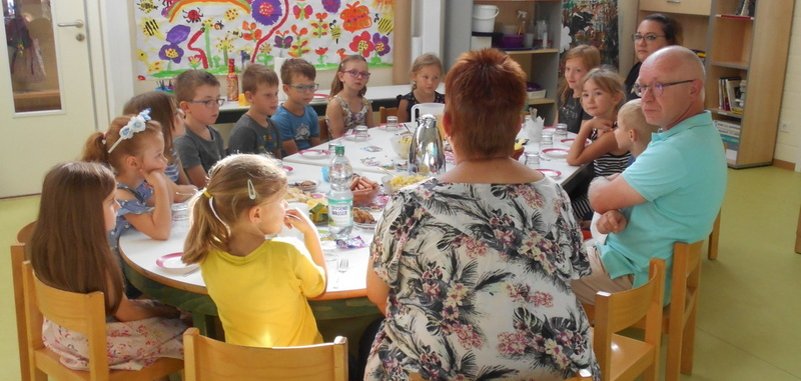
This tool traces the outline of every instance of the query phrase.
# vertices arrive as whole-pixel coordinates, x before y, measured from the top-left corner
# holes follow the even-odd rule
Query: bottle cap
[[[342,145],[339,145],[335,146],[335,154],[338,156],[344,156],[344,151],[345,147]]]

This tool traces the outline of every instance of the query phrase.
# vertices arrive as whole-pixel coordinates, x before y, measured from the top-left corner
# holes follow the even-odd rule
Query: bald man
[[[679,46],[670,46],[653,53],[643,63],[634,89],[642,99],[642,109],[648,123],[659,127],[645,151],[620,176],[600,177],[593,181],[588,192],[592,208],[603,215],[596,226],[601,233],[609,233],[604,242],[597,242],[588,249],[593,274],[573,282],[573,288],[583,303],[593,304],[595,291],[617,292],[647,283],[650,258],[665,258],[667,265],[665,303],[669,302],[672,264],[672,247],[674,242],[694,242],[704,239],[709,233],[722,202],[726,184],[726,162],[719,133],[714,126],[709,112],[704,110],[704,89],[705,75],[702,63],[691,50]]]

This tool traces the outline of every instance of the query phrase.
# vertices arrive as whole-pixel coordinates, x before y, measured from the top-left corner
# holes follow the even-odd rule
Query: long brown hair
[[[115,180],[109,169],[97,163],[69,162],[57,165],[50,170],[44,179],[37,222],[30,241],[29,252],[33,268],[38,278],[48,285],[71,292],[84,293],[103,291],[106,301],[106,312],[111,315],[117,310],[123,293],[123,276],[118,261],[111,252],[104,217],[103,202],[115,189]]]
[[[129,123],[134,115],[119,116],[113,120],[105,133],[101,132],[95,132],[90,135],[85,144],[82,155],[82,161],[97,162],[109,165],[114,169],[115,173],[119,173],[123,166],[123,161],[126,156],[139,156],[146,147],[148,141],[145,137],[161,136],[162,129],[159,123],[154,120],[146,122],[147,128],[143,131],[134,133],[130,139],[126,139],[119,143],[110,154],[108,151],[120,137],[120,130]]]
[[[514,138],[518,131],[521,120],[520,115],[526,101],[526,75],[518,63],[497,49],[485,49],[462,53],[445,77],[446,95],[445,112],[450,118],[452,126],[452,142],[467,159],[494,158],[513,154]]]
[[[579,45],[566,52],[562,63],[564,71],[564,66],[569,59],[580,59],[585,66],[588,72],[594,68],[599,66],[601,62],[600,52],[596,47],[589,45]],[[561,105],[565,104],[567,100],[567,96],[570,90],[567,82],[563,74],[560,79],[559,90],[558,89]]]
[[[348,62],[359,61],[367,63],[366,59],[361,55],[356,55],[351,55],[344,57],[338,66],[337,71],[334,76],[332,83],[330,93],[331,98],[337,94],[344,89],[344,83],[339,78],[338,73],[344,73],[343,69]],[[359,91],[358,95],[362,97],[366,94],[367,88],[366,85]]]
[[[150,117],[161,125],[164,138],[164,156],[168,159],[168,163],[172,164],[176,163],[177,159],[173,154],[173,132],[175,129],[174,121],[178,108],[174,96],[161,91],[150,91],[135,96],[126,102],[123,109],[123,114],[137,114],[146,109],[151,108]]]
[[[248,154],[235,154],[227,157],[217,162],[209,171],[209,181],[205,190],[197,195],[193,201],[191,225],[185,241],[183,259],[185,263],[201,262],[211,249],[226,251],[231,232],[228,228],[235,224],[241,215],[286,188],[286,175],[278,161],[258,155]],[[251,193],[248,182],[252,187]]]

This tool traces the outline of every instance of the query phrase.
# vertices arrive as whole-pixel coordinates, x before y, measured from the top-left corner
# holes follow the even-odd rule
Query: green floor
[[[694,374],[682,380],[746,381],[761,380],[801,380],[801,256],[793,252],[796,226],[801,200],[801,174],[772,167],[729,171],[729,185],[722,213],[719,259],[713,262],[705,261],[703,267]],[[0,330],[0,380],[19,380],[17,345],[9,260],[0,260],[0,319],[5,329]],[[5,248],[11,243],[17,230],[35,217],[38,199],[34,197],[0,201],[0,243]]]

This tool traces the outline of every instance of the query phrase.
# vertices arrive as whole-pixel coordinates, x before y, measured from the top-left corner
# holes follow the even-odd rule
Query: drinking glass
[[[563,139],[567,138],[567,124],[563,123],[559,123],[555,125],[554,137],[559,139]]]
[[[524,158],[524,164],[528,167],[534,169],[538,169],[540,165],[540,161],[539,152],[526,152]]]
[[[355,134],[355,139],[360,141],[367,140],[369,137],[368,127],[365,125],[357,125],[354,130]]]
[[[549,134],[543,133],[542,138],[540,144],[541,148],[548,148],[553,147],[553,134]]]
[[[397,116],[387,116],[386,123],[386,129],[389,131],[394,131],[398,129],[399,128]]]

